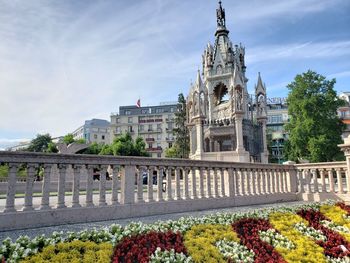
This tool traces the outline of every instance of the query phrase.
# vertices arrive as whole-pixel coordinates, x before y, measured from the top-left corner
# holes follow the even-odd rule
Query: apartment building
[[[118,113],[111,113],[110,134],[110,144],[115,137],[124,133],[129,132],[135,140],[139,136],[143,138],[146,143],[146,151],[153,157],[165,157],[165,149],[171,147],[174,142],[173,129],[175,126],[175,114],[177,107],[177,102],[172,102],[168,103],[163,103],[157,106],[147,106],[143,107],[133,106],[120,106]]]
[[[90,120],[86,120],[84,124],[72,132],[74,139],[85,139],[87,143],[91,143],[95,142],[100,144],[108,144],[110,141],[110,135],[109,128],[110,124],[107,120],[99,119],[92,119]]]
[[[284,125],[289,121],[288,114],[288,107],[286,103],[286,98],[267,98],[267,128],[268,144],[271,149],[269,160],[271,162],[281,163],[287,160],[284,160],[283,152],[284,144],[288,137],[286,132],[284,129]]]

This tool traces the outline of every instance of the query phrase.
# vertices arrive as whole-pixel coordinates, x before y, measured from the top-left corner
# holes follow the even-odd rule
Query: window
[[[152,124],[149,124],[148,127],[148,131],[152,131],[153,129]]]
[[[168,143],[168,148],[170,148],[174,145],[172,143]]]
[[[131,115],[131,111],[129,110],[125,110],[125,115]]]
[[[168,128],[169,130],[173,129],[173,123],[168,123]]]
[[[128,117],[128,123],[132,123],[133,122],[133,118],[132,117]]]
[[[103,135],[101,136],[102,140],[105,140],[105,135]]]
[[[121,131],[120,127],[116,127],[116,133],[119,134],[121,133]]]
[[[173,108],[172,106],[170,109],[170,112],[174,112],[175,110],[174,106]]]
[[[120,123],[120,118],[116,118],[116,123]]]
[[[153,144],[151,143],[147,144],[149,145],[148,149],[149,147],[151,149],[153,146]]]
[[[97,139],[97,134],[94,134],[94,139]]]
[[[161,143],[157,143],[157,148],[161,148]]]
[[[161,130],[161,124],[157,124],[157,130]]]
[[[128,126],[128,132],[131,132],[129,133],[133,132],[133,126]]]
[[[161,108],[157,108],[156,111],[156,113],[162,113],[163,111],[163,109]]]
[[[144,125],[140,125],[139,127],[139,131],[144,131]]]
[[[157,140],[161,140],[162,139],[162,135],[161,134],[157,134]]]
[[[148,109],[142,109],[141,112],[141,114],[147,114],[148,113]]]
[[[157,153],[157,157],[160,158],[161,158],[161,153]]]

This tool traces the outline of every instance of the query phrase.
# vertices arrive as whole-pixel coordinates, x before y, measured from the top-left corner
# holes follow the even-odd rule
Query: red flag
[[[140,99],[138,99],[136,105],[137,107],[141,107],[141,104]]]

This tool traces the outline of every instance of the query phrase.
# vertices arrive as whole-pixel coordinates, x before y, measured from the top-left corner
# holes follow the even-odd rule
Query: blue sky
[[[201,66],[201,54],[208,41],[213,43],[216,23],[215,10],[218,2],[214,0],[146,0],[140,1],[54,0],[0,0],[0,149],[24,139],[30,139],[38,133],[49,133],[53,136],[63,135],[83,124],[84,120],[94,118],[109,118],[110,112],[117,112],[119,105],[134,105],[140,96],[142,105],[156,105],[164,101],[176,101],[179,92],[187,94],[191,80],[195,78],[197,69]],[[226,10],[226,21],[233,44],[242,43],[246,48],[247,75],[249,79],[248,87],[251,92],[260,71],[270,97],[286,96],[288,92],[285,86],[299,73],[312,69],[328,77],[337,79],[336,88],[338,92],[350,90],[350,1],[346,0],[230,0],[223,0],[223,6]]]

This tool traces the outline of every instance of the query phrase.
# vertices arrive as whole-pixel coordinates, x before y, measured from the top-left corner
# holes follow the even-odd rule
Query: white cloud
[[[82,124],[84,120],[96,117],[109,118],[109,113],[117,110],[120,105],[134,104],[140,96],[143,105],[176,99],[179,92],[187,92],[188,85],[201,62],[201,52],[208,39],[212,40],[215,26],[215,9],[216,3],[204,1],[112,1],[72,1],[18,0],[10,1],[0,0],[0,136],[5,137],[5,130],[20,131],[27,134],[50,133],[54,136],[62,135],[73,130]],[[276,18],[298,17],[325,10],[345,2],[340,0],[293,0],[285,1],[269,0],[263,1],[224,1],[228,20],[233,22],[243,30],[261,23],[274,23]],[[247,58],[248,67],[255,63],[277,59],[304,58],[320,58],[330,56],[339,56],[349,54],[350,41],[327,43],[303,42],[280,46],[266,45],[250,49]]]
[[[334,58],[350,55],[350,41],[334,41],[330,42],[317,42],[295,43],[284,45],[276,45],[260,46],[256,48],[251,49],[246,57],[247,63],[255,63],[268,61],[273,60],[281,60],[286,59],[290,60],[309,59]]]

